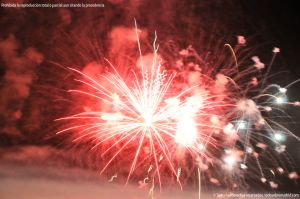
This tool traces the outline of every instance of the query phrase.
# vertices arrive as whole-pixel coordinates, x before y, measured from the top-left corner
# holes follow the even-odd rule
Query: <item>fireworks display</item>
[[[300,46],[298,39],[300,34],[296,29],[299,25],[297,6],[290,2],[258,1],[241,1],[149,0],[141,1],[133,0],[73,1],[35,2],[30,0],[6,1],[1,2],[0,25],[0,153],[1,170],[0,174],[14,180],[20,177],[20,183],[24,183],[23,172],[29,180],[34,176],[53,178],[57,185],[45,181],[46,192],[40,190],[40,178],[27,185],[33,187],[18,189],[14,182],[7,183],[6,177],[0,179],[0,195],[9,196],[17,190],[20,196],[33,194],[37,198],[47,198],[58,191],[47,191],[58,188],[63,189],[62,193],[71,192],[69,197],[62,194],[60,198],[106,198],[112,194],[118,198],[140,198],[139,193],[150,198],[184,198],[230,198],[236,196],[221,194],[266,193],[285,193],[299,196],[299,150],[300,84],[297,52]],[[11,173],[10,168],[17,169]]]
[[[141,187],[157,185],[161,188],[163,184],[178,183],[181,188],[183,184],[200,181],[198,176],[217,186],[225,186],[231,189],[242,189],[246,185],[245,176],[249,175],[262,183],[268,183],[271,188],[276,189],[279,183],[274,180],[274,175],[287,175],[292,180],[299,177],[290,162],[289,157],[285,155],[285,140],[289,137],[300,139],[287,129],[277,118],[282,118],[284,114],[284,107],[288,105],[298,107],[300,102],[289,102],[287,94],[288,88],[299,81],[282,86],[275,84],[268,84],[268,77],[273,63],[280,49],[275,46],[272,52],[271,62],[267,65],[261,62],[259,56],[241,57],[246,44],[246,38],[238,35],[235,47],[225,43],[224,49],[229,51],[229,56],[220,58],[216,65],[209,63],[190,46],[178,52],[174,65],[169,66],[163,59],[159,53],[159,46],[156,41],[156,35],[153,44],[153,54],[143,56],[139,38],[139,31],[136,26],[135,31],[139,54],[137,66],[133,68],[124,76],[120,75],[118,68],[106,60],[109,69],[98,77],[92,77],[74,68],[68,68],[79,78],[75,80],[82,85],[79,89],[68,90],[72,93],[82,95],[91,100],[85,100],[82,105],[83,111],[70,116],[63,117],[58,119],[72,124],[57,133],[71,133],[75,141],[87,142],[91,149],[99,149],[100,155],[107,158],[101,170],[101,174],[113,167],[116,173],[112,175],[109,181],[115,180],[118,176],[118,168],[127,174],[126,183],[132,178],[137,179]],[[252,60],[252,64],[244,64],[249,63],[246,59]]]

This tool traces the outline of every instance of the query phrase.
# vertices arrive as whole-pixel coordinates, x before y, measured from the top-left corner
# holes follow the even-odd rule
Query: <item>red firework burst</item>
[[[92,100],[84,100],[84,111],[60,119],[74,122],[75,123],[57,133],[73,132],[74,141],[85,140],[92,144],[91,148],[99,148],[102,155],[108,157],[102,169],[101,173],[118,160],[123,159],[121,167],[127,167],[127,183],[134,173],[139,173],[140,185],[157,182],[161,185],[173,179],[181,185],[181,179],[189,180],[195,178],[194,171],[204,173],[212,184],[219,185],[225,183],[235,188],[243,181],[243,176],[247,173],[252,173],[264,183],[268,182],[272,188],[277,188],[278,184],[270,179],[267,179],[265,165],[268,170],[273,172],[277,170],[280,174],[287,173],[292,180],[298,177],[296,172],[287,168],[274,158],[276,154],[282,154],[285,150],[284,140],[287,135],[300,139],[271,117],[277,115],[281,105],[288,104],[297,106],[300,104],[288,102],[286,92],[287,88],[296,82],[284,87],[273,84],[265,86],[270,69],[279,48],[274,48],[272,61],[263,77],[257,77],[257,73],[262,70],[265,66],[256,55],[251,58],[254,64],[245,68],[239,66],[238,52],[246,43],[246,39],[242,36],[238,36],[238,43],[236,49],[226,44],[233,56],[232,62],[225,66],[210,66],[191,46],[179,52],[177,63],[170,72],[164,69],[155,39],[153,45],[153,54],[149,56],[142,56],[137,29],[136,33],[139,50],[139,68],[124,78],[108,60],[111,70],[95,78],[74,68],[68,69],[82,78],[75,80],[84,86],[79,89],[74,89],[69,92],[81,94]],[[276,168],[269,169],[269,162]],[[112,180],[118,176],[114,175]],[[256,94],[252,94],[254,89]]]

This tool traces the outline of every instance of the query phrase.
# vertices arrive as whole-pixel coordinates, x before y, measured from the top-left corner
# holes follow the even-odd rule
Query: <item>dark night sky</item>
[[[276,43],[282,50],[282,56],[284,57],[287,67],[294,73],[295,77],[300,77],[299,63],[300,41],[299,37],[300,35],[299,26],[300,28],[300,18],[299,9],[297,1],[269,1],[263,0],[261,1],[244,1],[243,5],[244,13],[244,18],[246,18],[249,24],[253,23],[253,28],[260,30],[261,29],[265,29],[269,39],[274,43]]]

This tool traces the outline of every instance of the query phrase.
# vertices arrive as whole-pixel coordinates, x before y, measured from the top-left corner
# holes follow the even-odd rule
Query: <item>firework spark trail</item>
[[[282,143],[287,135],[291,136],[299,140],[299,138],[274,119],[278,111],[280,116],[282,109],[278,106],[286,104],[300,106],[297,102],[288,102],[286,91],[291,85],[300,81],[300,79],[284,87],[274,84],[264,86],[279,48],[274,48],[272,59],[265,75],[261,81],[256,76],[257,71],[262,70],[265,66],[257,56],[252,57],[253,66],[246,68],[240,67],[237,49],[228,44],[224,44],[231,51],[234,61],[217,73],[218,66],[214,66],[216,71],[211,70],[205,61],[191,46],[181,52],[178,63],[183,63],[183,59],[190,56],[195,57],[208,73],[201,69],[197,64],[193,63],[194,70],[183,68],[184,64],[177,66],[179,75],[175,73],[171,74],[162,69],[162,62],[158,55],[157,37],[156,32],[153,44],[153,56],[151,66],[145,66],[138,34],[138,29],[135,21],[135,30],[139,53],[139,71],[133,72],[131,78],[127,81],[122,77],[110,61],[106,60],[112,71],[101,75],[101,81],[90,76],[74,68],[68,69],[81,77],[81,79],[74,79],[88,89],[74,89],[69,92],[80,94],[105,103],[111,108],[104,111],[99,107],[58,119],[61,120],[74,121],[75,125],[61,130],[57,133],[72,132],[75,136],[74,141],[86,140],[95,144],[91,148],[101,147],[102,155],[108,155],[109,159],[101,170],[102,174],[118,158],[126,156],[131,161],[126,182],[128,183],[135,170],[144,162],[150,165],[141,185],[152,183],[157,179],[160,189],[163,183],[162,170],[167,167],[176,181],[182,187],[181,179],[183,175],[188,176],[196,166],[199,186],[201,185],[201,174],[209,178],[212,184],[219,185],[229,179],[234,188],[238,185],[235,176],[243,178],[239,173],[252,172],[258,174],[262,183],[269,182],[272,188],[276,188],[276,183],[267,179],[264,166],[269,160],[274,161],[273,152],[281,154],[285,151],[285,147]],[[298,177],[295,171],[287,169],[279,173],[287,172],[292,180]],[[252,88],[258,89],[257,96],[249,95]],[[264,151],[268,156],[264,157],[258,150]],[[209,79],[210,84],[201,80],[201,78]],[[243,39],[239,45],[244,45],[247,40]],[[250,170],[250,166],[258,169],[258,171]],[[286,166],[275,162],[274,165],[282,165],[281,169]],[[186,78],[191,78],[186,81],[179,82]],[[181,90],[175,89],[178,84]],[[188,73],[187,77],[180,75]],[[123,152],[128,148],[130,152]],[[112,179],[117,178],[115,173]],[[186,163],[190,160],[194,163]],[[259,83],[262,89],[258,88]]]

